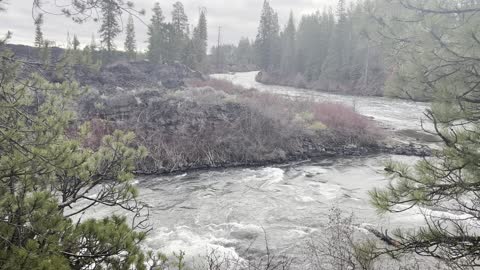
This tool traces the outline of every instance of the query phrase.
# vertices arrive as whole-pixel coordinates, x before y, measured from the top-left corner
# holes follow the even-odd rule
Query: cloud
[[[184,0],[183,2],[191,25],[196,25],[198,17],[199,9],[203,7],[207,9],[207,14],[210,47],[217,43],[218,27],[222,28],[221,38],[223,43],[237,43],[241,37],[255,38],[263,1],[264,0]],[[32,0],[9,0],[7,6],[7,11],[0,14],[0,34],[9,30],[15,33],[11,43],[32,44],[34,37],[34,28],[32,14]],[[91,21],[80,25],[63,16],[46,15],[43,29],[45,38],[56,41],[58,45],[65,45],[67,38],[67,33],[76,34],[83,45],[90,43],[92,35],[97,35],[99,24]],[[291,10],[299,20],[300,14],[312,13],[336,2],[336,0],[270,0],[271,5],[279,14],[281,26],[285,24]],[[146,48],[147,32],[147,26],[137,19],[136,24],[136,30],[138,47],[142,50]],[[134,0],[136,7],[145,9],[148,13],[141,19],[148,24],[154,1],[148,0]],[[169,21],[174,0],[161,0],[160,3],[164,13]],[[44,7],[54,12],[59,12],[52,4],[53,1],[64,3],[71,0],[45,0]],[[124,35],[120,35],[116,42],[118,48],[123,48]]]

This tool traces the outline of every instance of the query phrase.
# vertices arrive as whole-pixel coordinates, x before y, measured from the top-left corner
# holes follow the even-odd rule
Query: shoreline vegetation
[[[135,143],[146,147],[149,151],[147,158],[137,164],[136,173],[140,175],[154,175],[176,173],[207,169],[217,169],[248,166],[263,166],[315,159],[363,156],[378,154],[393,154],[419,156],[429,156],[430,152],[427,147],[409,144],[392,144],[386,139],[385,132],[379,129],[373,120],[357,113],[351,108],[342,104],[327,102],[313,102],[299,99],[295,100],[272,94],[262,93],[254,89],[246,89],[227,81],[212,79],[191,78],[185,80],[185,87],[175,90],[146,90],[118,93],[106,98],[93,97],[93,100],[104,100],[94,105],[87,102],[81,105],[83,117],[92,121],[93,138],[100,138],[114,130],[133,131],[136,135]],[[100,142],[93,142],[93,147]]]
[[[130,61],[120,60],[96,70],[79,65],[71,67],[71,74],[80,85],[88,87],[90,91],[76,100],[75,110],[78,115],[79,123],[90,122],[92,133],[85,144],[95,150],[101,145],[101,138],[119,130],[136,133],[135,145],[147,147],[150,154],[135,167],[138,175],[157,175],[209,169],[220,169],[250,166],[264,166],[309,160],[389,154],[428,156],[432,153],[428,148],[420,145],[394,143],[386,139],[391,131],[381,130],[372,119],[356,113],[353,108],[338,103],[326,102],[314,102],[303,99],[293,99],[244,88],[227,81],[209,78],[179,63],[169,65],[151,63],[144,61]],[[30,47],[10,45],[11,49],[21,58],[28,59]],[[51,82],[61,80],[56,73],[46,75]],[[61,52],[56,52],[53,57],[61,58]]]

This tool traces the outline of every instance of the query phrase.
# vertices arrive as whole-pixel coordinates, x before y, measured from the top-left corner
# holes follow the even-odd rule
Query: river
[[[412,210],[406,213],[379,216],[369,203],[368,191],[374,188],[385,186],[389,181],[384,174],[384,163],[391,159],[412,164],[417,160],[411,157],[382,155],[372,157],[315,161],[292,164],[254,168],[239,168],[222,170],[202,171],[173,176],[163,176],[138,179],[137,184],[143,201],[151,206],[151,221],[153,230],[145,244],[150,248],[168,253],[184,250],[188,256],[204,255],[208,250],[214,249],[223,254],[241,257],[246,249],[261,250],[264,245],[264,232],[266,232],[270,248],[279,251],[287,251],[291,254],[301,254],[305,241],[324,227],[330,207],[337,206],[346,212],[354,212],[357,224],[368,223],[382,228],[407,227],[423,222],[422,216],[418,210]],[[253,87],[259,90],[294,97],[306,98],[318,100],[340,102],[354,106],[357,111],[376,120],[387,129],[398,130],[406,129],[419,130],[427,104],[376,97],[360,97],[332,95],[297,88],[264,85],[254,82],[255,73],[250,72],[231,75],[214,75],[214,77],[228,80],[246,87]],[[97,215],[111,214],[110,209],[97,210]]]

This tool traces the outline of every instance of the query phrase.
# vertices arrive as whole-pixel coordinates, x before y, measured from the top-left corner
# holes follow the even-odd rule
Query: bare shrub
[[[383,252],[384,243],[376,237],[356,224],[356,217],[352,214],[346,214],[336,207],[331,207],[328,217],[328,220],[323,229],[318,235],[312,237],[306,242],[305,251],[304,268],[311,270],[352,270],[356,269],[367,270],[444,270],[451,269],[448,265],[441,261],[421,258],[412,254],[404,254],[393,259],[388,253]]]
[[[134,106],[125,101],[125,106],[115,106],[108,115],[118,115],[117,111],[121,112],[122,118],[113,122],[116,128],[134,131],[137,136],[137,144],[146,146],[150,153],[146,161],[139,165],[139,171],[150,173],[169,172],[194,169],[242,165],[261,165],[269,163],[279,163],[306,158],[312,155],[321,156],[327,147],[340,153],[355,153],[357,147],[369,146],[375,144],[378,138],[373,125],[367,118],[357,114],[351,109],[341,104],[312,102],[300,99],[296,100],[278,95],[243,88],[221,80],[190,80],[189,84],[196,87],[174,92],[160,94],[156,93],[137,93],[132,99]],[[113,102],[106,102],[107,107]]]
[[[325,269],[346,270],[355,269],[360,263],[359,257],[354,246],[355,245],[353,219],[354,219],[353,214],[347,215],[346,216],[337,208],[331,208],[328,217],[328,221],[323,232],[322,231],[323,239],[310,239],[307,243],[307,257],[309,258],[310,268],[312,269]]]
[[[84,144],[84,146],[93,149],[98,149],[100,146],[102,142],[102,138],[113,133],[114,130],[110,124],[110,123],[101,119],[96,118],[91,120],[89,125],[90,129],[90,133],[88,135],[85,139]]]

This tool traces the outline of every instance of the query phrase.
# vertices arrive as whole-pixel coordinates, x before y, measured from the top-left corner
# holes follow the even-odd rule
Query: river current
[[[358,224],[372,224],[381,228],[409,227],[422,222],[423,218],[419,210],[412,210],[400,214],[379,216],[369,202],[368,190],[388,185],[389,180],[384,175],[384,163],[391,159],[412,164],[418,159],[412,157],[379,155],[368,157],[309,161],[293,164],[253,168],[241,168],[193,172],[180,175],[142,178],[137,180],[141,200],[150,205],[150,220],[153,229],[146,243],[148,247],[169,254],[181,250],[186,252],[187,256],[201,256],[213,249],[233,257],[242,256],[246,250],[261,250],[265,245],[265,233],[270,248],[280,251],[287,251],[291,254],[301,254],[305,242],[312,235],[319,232],[325,224],[329,210],[332,206],[336,206],[346,212],[353,212]],[[428,104],[377,97],[360,97],[326,94],[309,90],[259,84],[254,80],[255,72],[244,73],[213,75],[213,77],[227,80],[246,87],[252,87],[262,91],[284,95],[294,98],[307,98],[322,101],[340,102],[354,107],[358,112],[374,119],[386,129],[397,130],[410,129],[419,131]],[[98,209],[95,215],[112,214],[111,209]]]

